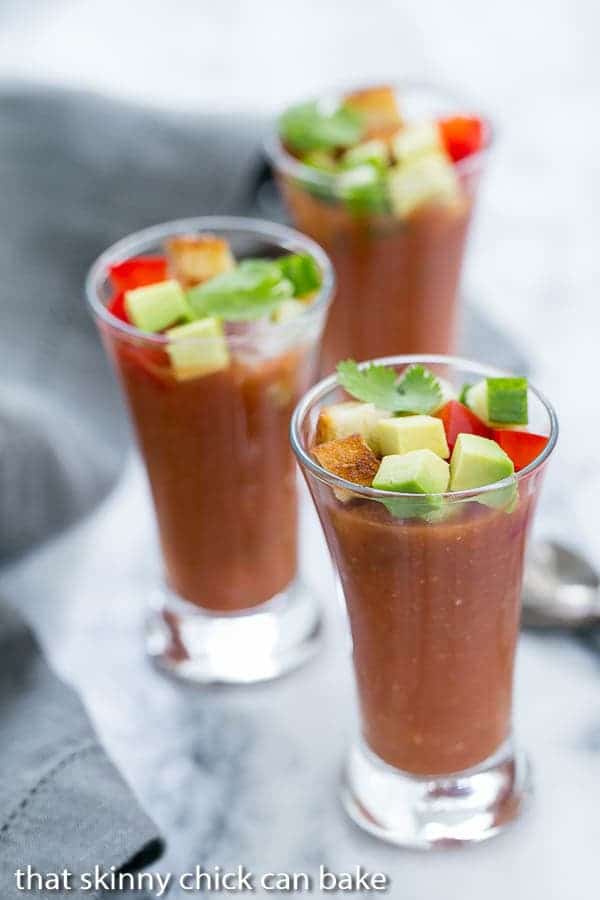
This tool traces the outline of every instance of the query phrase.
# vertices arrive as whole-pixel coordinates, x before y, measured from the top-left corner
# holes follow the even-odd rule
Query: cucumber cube
[[[213,373],[227,367],[229,363],[229,355],[221,323],[217,318],[205,318],[185,325],[170,329],[167,333],[169,340],[167,348],[175,376],[179,380],[185,380]]]
[[[460,192],[459,184],[453,167],[447,157],[440,153],[431,153],[413,158],[407,162],[390,169],[389,187],[392,209],[397,218],[404,219],[408,217],[420,207],[432,202],[438,202],[446,204],[453,204],[457,202]]]
[[[507,425],[522,425],[528,423],[528,384],[526,378],[500,378],[488,378],[481,381],[469,388],[466,393],[466,402],[473,412],[488,425],[498,424]]]
[[[125,292],[125,306],[130,319],[138,329],[148,332],[158,332],[182,320],[189,318],[189,310],[184,292],[179,282],[175,280],[168,280]]]
[[[514,464],[505,452],[495,441],[473,434],[460,433],[457,439],[450,463],[450,491],[457,491],[473,489],[500,481],[514,474]]]
[[[528,424],[528,383],[525,377],[513,377],[511,378],[487,378],[487,385],[488,413],[490,421],[501,423],[516,424]]]
[[[289,280],[293,286],[294,296],[301,297],[317,290],[322,285],[322,273],[315,259],[309,254],[289,254],[278,259],[277,263],[283,277]]]
[[[426,415],[411,415],[384,419],[377,423],[374,432],[374,437],[381,455],[386,456],[392,454],[405,454],[411,451],[427,449],[444,459],[450,455],[443,423],[441,419]]]
[[[422,449],[399,455],[391,455],[383,457],[378,471],[373,480],[372,486],[381,490],[419,494],[442,493],[447,490],[450,476],[448,463],[443,460],[429,449]]]

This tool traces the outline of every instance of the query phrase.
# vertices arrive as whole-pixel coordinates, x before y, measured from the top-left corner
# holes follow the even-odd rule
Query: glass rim
[[[279,171],[315,185],[330,188],[336,183],[339,173],[324,172],[304,163],[286,150],[279,136],[278,132],[275,128],[264,140],[263,148],[271,164]],[[429,89],[456,101],[459,108],[470,109],[475,112],[479,105],[469,103],[467,96],[434,81],[407,79],[409,80],[372,83],[358,87],[326,91],[318,95],[306,98],[305,102],[330,99],[334,101],[355,90],[381,86],[392,86],[396,91],[409,90]],[[484,123],[485,129],[485,140],[481,149],[457,162],[453,162],[453,166],[459,175],[466,175],[480,168],[495,140],[496,130],[485,111],[477,113]]]
[[[318,313],[324,312],[330,304],[336,284],[336,278],[332,263],[323,248],[314,240],[293,228],[263,219],[239,216],[208,215],[165,221],[131,233],[110,245],[91,264],[85,279],[85,291],[87,303],[94,315],[113,329],[128,337],[165,347],[169,340],[166,335],[143,331],[113,315],[99,297],[99,287],[107,276],[109,266],[131,258],[143,252],[144,248],[170,236],[214,231],[246,233],[261,236],[286,249],[302,250],[311,254],[316,260],[323,275],[323,281],[316,297],[299,315],[285,322],[271,324],[270,333],[274,336],[296,328],[303,322],[309,321]],[[252,334],[232,334],[227,336],[228,343],[234,346],[238,343],[244,344],[252,338]],[[197,342],[203,338],[188,338]]]
[[[457,501],[469,499],[507,487],[519,482],[545,464],[556,445],[559,429],[557,416],[553,406],[539,390],[528,382],[528,388],[542,404],[549,418],[550,428],[547,444],[541,453],[524,468],[502,480],[476,488],[466,490],[423,495],[383,490],[357,484],[335,475],[318,464],[304,447],[301,438],[301,427],[309,411],[329,393],[340,386],[335,373],[318,382],[301,398],[293,412],[290,424],[290,440],[293,451],[299,463],[321,481],[335,488],[346,490],[368,499],[382,500],[394,498],[421,499],[425,496]],[[384,365],[436,364],[450,365],[455,368],[470,369],[484,377],[512,377],[511,372],[461,357],[439,354],[413,354],[383,357],[358,363],[361,369],[373,364]]]

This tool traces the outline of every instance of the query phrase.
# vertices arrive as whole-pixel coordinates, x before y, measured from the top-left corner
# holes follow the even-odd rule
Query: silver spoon
[[[600,577],[589,561],[576,552],[560,544],[550,541],[545,541],[533,545],[526,562],[523,589],[523,602],[522,625],[535,628],[558,628],[581,629],[600,624]]]

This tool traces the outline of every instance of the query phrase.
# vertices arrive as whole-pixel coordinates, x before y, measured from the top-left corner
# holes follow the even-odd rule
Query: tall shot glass
[[[324,333],[320,370],[324,375],[332,371],[338,361],[349,357],[360,360],[400,353],[448,353],[455,352],[460,305],[460,280],[466,243],[481,176],[492,141],[492,126],[484,118],[485,138],[482,149],[454,164],[458,188],[456,200],[451,204],[430,200],[402,220],[387,212],[357,212],[344,204],[342,183],[338,175],[309,166],[288,152],[278,137],[273,134],[265,146],[294,226],[320,243],[334,265],[339,284]],[[396,86],[399,108],[408,121],[422,121],[471,112],[466,102],[441,86],[407,82]],[[341,96],[326,95],[319,99],[325,107],[336,105]]]
[[[147,648],[158,665],[185,679],[197,682],[251,682],[275,677],[303,663],[316,649],[320,631],[319,605],[297,577],[297,502],[295,462],[288,441],[289,420],[296,401],[312,381],[320,338],[334,284],[333,272],[325,253],[311,240],[290,229],[262,221],[237,218],[209,217],[171,222],[143,230],[113,245],[93,264],[87,280],[87,296],[105,346],[121,383],[150,483],[167,580],[155,593],[148,629]],[[217,371],[178,381],[170,364],[165,335],[144,333],[112,316],[107,307],[112,293],[108,268],[130,258],[164,252],[164,241],[174,236],[211,234],[228,239],[235,257],[276,257],[289,252],[311,253],[322,271],[322,286],[317,297],[295,318],[278,323],[236,323],[225,328],[228,363]],[[200,344],[212,338],[187,338]]]
[[[352,633],[354,666],[361,714],[361,735],[349,753],[343,789],[343,802],[351,818],[369,832],[400,846],[428,847],[438,843],[482,841],[498,832],[519,814],[528,790],[528,764],[512,733],[513,670],[519,626],[522,572],[527,537],[545,467],[557,440],[557,421],[553,408],[534,387],[529,398],[531,429],[550,438],[542,454],[512,478],[474,490],[437,495],[433,507],[424,495],[396,494],[350,483],[324,470],[311,456],[319,410],[345,397],[332,376],[312,388],[293,412],[290,440],[311,492],[345,596]],[[378,360],[401,371],[413,363],[421,363],[457,385],[503,374],[489,367],[450,357],[402,356]]]

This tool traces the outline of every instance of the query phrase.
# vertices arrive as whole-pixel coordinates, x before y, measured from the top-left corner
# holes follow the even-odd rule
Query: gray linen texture
[[[120,400],[83,297],[83,280],[89,264],[108,244],[134,230],[167,219],[191,215],[249,211],[256,176],[260,121],[216,116],[177,117],[140,110],[92,95],[61,90],[9,87],[0,92],[0,182],[2,186],[0,260],[0,563],[23,554],[90,511],[116,481],[129,438]],[[10,900],[26,896],[15,889],[14,870],[28,864],[41,873],[67,867],[76,874],[98,866],[144,866],[158,857],[162,846],[155,829],[98,743],[78,696],[50,671],[27,624],[9,605],[0,605],[0,898]],[[65,896],[91,898],[90,892],[71,891]]]

